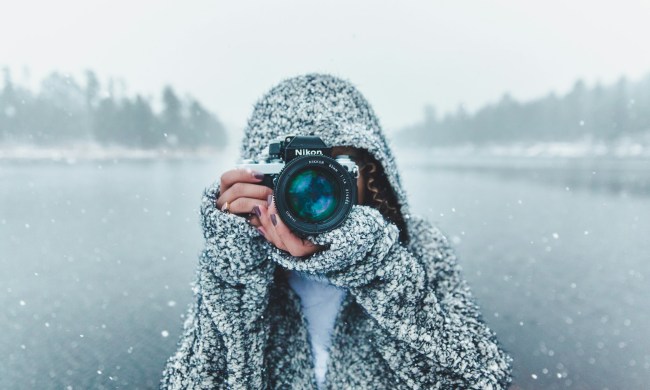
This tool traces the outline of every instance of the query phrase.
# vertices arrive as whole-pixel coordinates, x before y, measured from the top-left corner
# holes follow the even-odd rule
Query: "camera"
[[[353,205],[357,203],[357,186],[358,168],[354,161],[347,155],[332,157],[332,148],[316,136],[297,136],[289,135],[270,142],[267,154],[260,156],[262,161],[244,160],[236,167],[254,170],[265,174],[261,184],[273,189],[275,203],[279,216],[294,233],[303,237],[332,230],[342,224],[348,215]]]

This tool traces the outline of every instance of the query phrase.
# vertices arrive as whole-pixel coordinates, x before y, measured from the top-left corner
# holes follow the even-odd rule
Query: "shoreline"
[[[102,146],[95,144],[76,144],[68,147],[41,147],[29,145],[0,146],[0,161],[25,162],[33,162],[37,161],[48,162],[62,162],[72,164],[77,162],[92,161],[123,160],[141,161],[158,160],[209,160],[226,156],[232,154],[227,148],[218,149],[214,148],[180,149],[137,149],[114,146]]]
[[[442,147],[414,147],[394,146],[394,151],[399,163],[409,165],[416,165],[432,163],[455,164],[463,165],[480,162],[488,163],[499,161],[530,163],[558,162],[619,161],[650,161],[650,144],[634,142],[619,142],[607,144],[603,142],[538,142],[534,143],[493,144],[489,145],[462,145]],[[225,159],[236,160],[239,148],[225,147],[220,149],[208,147],[192,149],[173,149],[169,148],[151,149],[137,149],[118,146],[104,146],[92,143],[79,143],[63,147],[43,147],[31,145],[0,145],[0,162],[60,162],[72,164],[76,162],[122,160],[128,161],[205,160]]]

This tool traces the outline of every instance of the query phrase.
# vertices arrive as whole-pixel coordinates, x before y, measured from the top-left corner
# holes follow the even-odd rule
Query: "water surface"
[[[190,287],[202,241],[198,220],[198,206],[202,189],[217,177],[224,166],[216,161],[113,161],[66,163],[25,162],[0,164],[0,344],[0,388],[156,388],[166,359],[174,352],[181,329],[183,315],[192,298]],[[650,323],[650,261],[650,221],[647,164],[638,169],[612,164],[604,166],[524,166],[426,163],[404,160],[403,177],[414,210],[438,224],[451,239],[486,319],[515,360],[515,385],[521,388],[557,389],[644,388],[650,381],[650,340],[646,336]]]

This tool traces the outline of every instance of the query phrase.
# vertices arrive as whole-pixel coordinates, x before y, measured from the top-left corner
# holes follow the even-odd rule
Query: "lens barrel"
[[[291,230],[298,235],[303,236],[326,232],[339,226],[346,218],[356,200],[356,181],[346,168],[330,157],[320,155],[318,156],[309,156],[297,157],[288,162],[277,178],[274,188],[274,197],[278,214]]]

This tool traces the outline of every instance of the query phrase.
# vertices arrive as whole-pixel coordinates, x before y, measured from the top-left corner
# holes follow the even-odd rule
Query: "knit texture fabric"
[[[307,238],[327,249],[305,258],[296,258],[272,246],[242,218],[219,211],[214,203],[220,191],[217,183],[207,188],[202,199],[201,214],[206,246],[200,258],[194,290],[195,301],[188,313],[177,352],[167,361],[160,388],[191,389],[317,389],[306,321],[301,310],[300,299],[287,282],[284,269],[295,270],[328,280],[333,284],[347,290],[335,322],[325,380],[326,389],[499,389],[507,387],[511,379],[511,358],[500,348],[495,335],[482,320],[480,311],[462,274],[455,254],[443,233],[420,217],[410,215],[395,162],[375,114],[361,94],[349,82],[327,75],[312,74],[285,80],[259,100],[248,123],[241,151],[241,158],[258,159],[271,140],[284,135],[317,135],[332,146],[350,146],[366,149],[383,165],[389,182],[395,191],[410,241],[401,243],[397,226],[389,222],[374,208],[356,205],[340,228]]]

